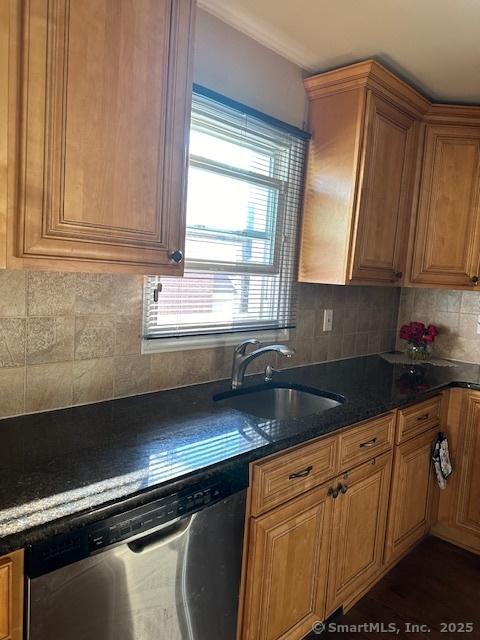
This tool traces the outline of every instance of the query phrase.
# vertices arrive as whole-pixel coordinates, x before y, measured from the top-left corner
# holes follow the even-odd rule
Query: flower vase
[[[430,349],[427,344],[423,344],[407,343],[406,353],[409,358],[414,361],[424,361],[431,357]]]

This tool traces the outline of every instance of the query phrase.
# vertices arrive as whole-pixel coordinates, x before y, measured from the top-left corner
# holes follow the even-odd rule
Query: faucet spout
[[[258,357],[266,353],[278,353],[283,356],[289,358],[295,354],[294,350],[285,345],[280,344],[268,345],[257,349],[247,354],[246,352],[246,348],[252,341],[247,341],[237,346],[234,351],[234,357],[232,371],[232,377],[231,388],[234,390],[242,387],[246,370],[249,364]]]

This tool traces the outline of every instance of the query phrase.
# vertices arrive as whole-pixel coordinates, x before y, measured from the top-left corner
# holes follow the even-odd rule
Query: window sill
[[[283,329],[284,330],[259,332],[241,332],[233,334],[202,336],[176,338],[142,339],[142,354],[162,353],[180,351],[187,351],[199,349],[228,347],[236,345],[245,340],[255,338],[261,342],[273,344],[280,341],[284,342],[289,340],[289,330]]]

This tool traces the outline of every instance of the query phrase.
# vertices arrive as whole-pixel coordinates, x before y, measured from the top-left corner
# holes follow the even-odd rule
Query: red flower
[[[401,327],[399,332],[400,338],[419,345],[423,342],[433,342],[435,338],[439,333],[435,325],[430,324],[427,328],[422,322],[413,321],[408,324]]]
[[[399,335],[401,339],[409,340],[410,338],[410,330],[408,325],[404,325],[400,328],[400,332]]]
[[[439,333],[435,325],[430,324],[427,328],[427,334],[433,337],[433,338],[437,336]]]
[[[424,324],[420,322],[411,322],[410,325],[411,331],[411,335],[413,340],[421,340],[425,333],[426,328]]]

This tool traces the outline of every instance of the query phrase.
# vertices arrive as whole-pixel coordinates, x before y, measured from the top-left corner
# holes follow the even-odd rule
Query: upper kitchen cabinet
[[[476,108],[434,106],[426,126],[413,253],[410,279],[412,283],[422,285],[457,287],[471,287],[479,284],[480,270],[480,110]],[[465,116],[473,116],[473,120],[465,122]]]
[[[357,283],[384,284],[401,284],[405,268],[419,126],[419,120],[430,104],[427,100],[376,62],[368,61],[306,79],[305,84],[310,102],[309,121],[312,132],[307,173],[300,254],[299,281],[341,284]]]
[[[185,229],[185,189],[191,92],[190,64],[194,7],[194,0],[26,0],[20,2],[11,1],[9,112],[10,149],[9,166],[14,166],[14,175],[9,177],[9,215],[7,239],[7,266],[15,268],[97,271],[125,271],[153,274],[182,275]]]

